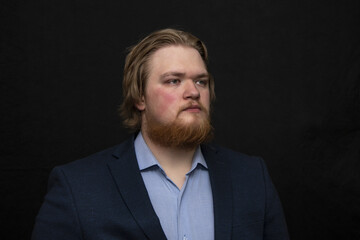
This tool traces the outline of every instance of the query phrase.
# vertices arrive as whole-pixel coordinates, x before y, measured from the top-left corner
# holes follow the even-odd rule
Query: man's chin
[[[210,120],[206,118],[194,118],[196,117],[184,118],[180,117],[177,120],[170,124],[157,124],[153,122],[148,124],[147,132],[150,139],[155,142],[163,146],[169,147],[184,148],[194,148],[203,143],[210,141],[213,135],[213,129],[210,123]]]
[[[178,124],[186,126],[193,125],[199,125],[203,124],[204,121],[207,121],[206,116],[205,116],[201,113],[188,113],[185,115],[179,116],[179,117],[176,121]]]

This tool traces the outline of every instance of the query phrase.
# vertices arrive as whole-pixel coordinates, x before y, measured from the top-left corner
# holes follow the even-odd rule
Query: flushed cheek
[[[175,107],[176,99],[177,99],[175,95],[175,94],[170,93],[161,89],[157,89],[157,90],[153,92],[154,96],[157,100],[156,102],[157,108],[158,113],[162,115],[166,115],[168,113],[176,110],[176,105]]]

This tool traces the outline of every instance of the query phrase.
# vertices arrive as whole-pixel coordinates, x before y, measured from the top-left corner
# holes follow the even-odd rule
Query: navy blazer
[[[96,240],[143,239],[161,240],[166,238],[156,214],[152,206],[137,163],[134,146],[133,138],[121,144],[83,159],[53,169],[49,179],[48,193],[37,217],[31,240]],[[215,239],[221,240],[234,239],[259,240],[264,239],[268,240],[273,239],[279,240],[288,239],[287,229],[280,201],[262,159],[248,156],[226,149],[207,145],[203,145],[201,149],[208,166],[213,196],[215,233]]]

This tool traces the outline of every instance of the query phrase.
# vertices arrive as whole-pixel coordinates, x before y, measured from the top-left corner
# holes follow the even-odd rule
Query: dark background
[[[49,172],[54,166],[72,161],[121,142],[129,136],[117,114],[117,108],[121,101],[121,83],[125,49],[152,31],[166,27],[177,27],[191,32],[206,42],[210,54],[210,70],[215,77],[217,98],[213,119],[217,143],[245,153],[264,157],[283,203],[291,239],[360,239],[360,76],[360,0],[340,1],[268,1],[262,0],[224,1],[174,1],[58,0],[21,1],[1,0],[0,7],[1,124],[1,160],[0,165],[1,239],[29,239],[36,215],[43,200]]]

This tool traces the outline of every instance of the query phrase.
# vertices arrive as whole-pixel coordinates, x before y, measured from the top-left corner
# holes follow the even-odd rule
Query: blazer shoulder
[[[115,161],[124,155],[135,151],[132,139],[129,139],[122,143],[106,149],[77,160],[61,165],[54,167],[60,169],[66,172],[80,172],[97,171],[102,168],[106,167],[109,162]]]
[[[204,145],[202,149],[202,150],[208,154],[215,156],[219,161],[223,161],[224,163],[233,165],[234,164],[254,164],[258,165],[259,164],[263,164],[263,160],[262,158],[258,156],[254,156],[239,152],[228,148],[213,144],[209,145]]]

